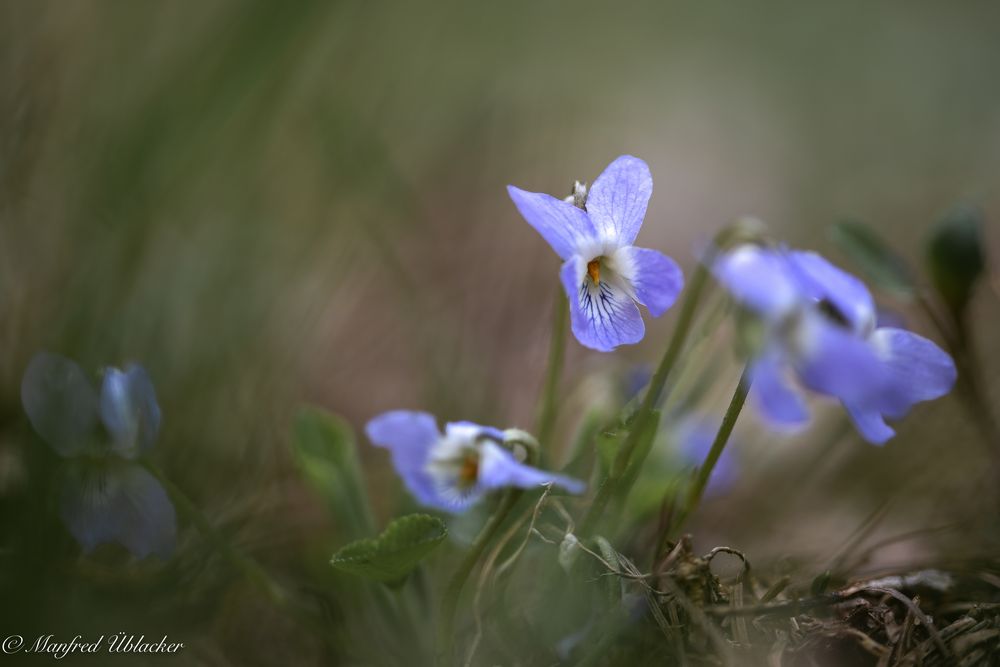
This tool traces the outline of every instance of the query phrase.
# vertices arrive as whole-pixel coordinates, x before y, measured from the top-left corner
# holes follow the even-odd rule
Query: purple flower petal
[[[577,255],[563,264],[561,278],[569,300],[572,330],[579,342],[585,346],[600,351],[611,351],[620,345],[637,343],[644,337],[644,325],[637,306],[623,289],[605,280],[595,287],[588,279],[585,260]]]
[[[655,250],[629,246],[619,249],[614,257],[624,277],[630,281],[634,289],[637,300],[648,308],[653,317],[658,317],[673,305],[683,287],[684,279],[682,271],[674,260]]]
[[[97,396],[89,379],[78,365],[65,357],[44,353],[35,355],[29,364],[22,379],[21,392],[23,406],[34,429],[56,452],[65,457],[74,456],[82,451],[93,431],[97,421]]]
[[[172,553],[176,539],[176,518],[174,508],[161,484],[146,470],[135,464],[116,461],[98,466],[78,467],[71,470],[60,500],[62,520],[87,553],[102,543],[116,542],[121,544],[139,559],[154,554],[166,560]]]
[[[786,365],[773,353],[767,353],[755,361],[751,371],[751,397],[759,412],[768,420],[777,424],[791,425],[806,423],[809,418],[809,412],[800,390],[793,386],[785,376]]]
[[[452,509],[448,503],[443,502],[436,489],[435,483],[426,468],[430,450],[441,437],[435,418],[426,412],[397,410],[384,413],[374,418],[367,423],[365,430],[369,439],[373,444],[390,450],[393,464],[408,489],[422,504],[443,509]]]
[[[802,295],[785,258],[780,252],[752,245],[746,245],[720,255],[713,264],[712,271],[716,278],[737,302],[768,320],[781,319],[802,302]]]
[[[631,245],[637,236],[642,224],[653,189],[652,178],[647,164],[641,159],[627,155],[615,159],[594,182],[588,193],[586,208],[602,240],[621,246]]]
[[[867,442],[878,445],[883,444],[895,435],[895,431],[885,423],[884,419],[877,408],[858,403],[852,403],[844,401],[843,405],[860,433]]]
[[[508,186],[509,195],[524,219],[538,231],[560,257],[565,260],[576,254],[579,248],[594,245],[598,236],[587,213],[573,205],[546,194],[528,192],[513,186]]]
[[[112,440],[112,449],[121,456],[131,459],[148,450],[154,444],[160,427],[161,415],[153,385],[146,372],[140,365],[131,365],[123,372],[115,368],[106,368],[100,399],[100,416]]]
[[[957,372],[952,358],[932,341],[905,330],[893,328],[879,328],[870,339],[885,361],[889,378],[889,390],[894,405],[884,412],[893,417],[901,417],[914,403],[935,399],[948,393],[953,387],[957,377]]]
[[[549,483],[559,486],[574,494],[582,493],[587,486],[581,481],[561,475],[540,470],[518,462],[510,452],[493,442],[482,443],[481,458],[479,464],[479,486],[487,490],[513,486],[521,488],[530,488]]]
[[[876,311],[872,295],[862,281],[835,266],[815,252],[791,251],[786,254],[790,263],[795,269],[805,292],[815,301],[825,301],[835,307],[837,312],[845,317],[855,332],[865,334],[871,331],[876,320]]]
[[[803,383],[811,390],[838,398],[853,405],[869,405],[877,410],[885,405],[888,378],[885,366],[870,343],[839,326],[827,322],[825,318],[817,313],[806,313],[806,319],[799,326],[798,354],[794,364]]]

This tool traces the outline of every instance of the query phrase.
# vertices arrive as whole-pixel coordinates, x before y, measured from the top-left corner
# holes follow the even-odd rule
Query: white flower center
[[[635,299],[634,288],[631,278],[634,274],[634,268],[625,253],[614,250],[607,253],[593,255],[591,259],[586,263],[586,272],[583,278],[584,284],[593,295],[599,295],[603,289],[616,288],[630,297]]]
[[[428,472],[442,487],[458,489],[464,491],[473,488],[478,480],[482,452],[477,440],[480,433],[478,429],[462,426],[453,426],[431,449],[426,468]]]

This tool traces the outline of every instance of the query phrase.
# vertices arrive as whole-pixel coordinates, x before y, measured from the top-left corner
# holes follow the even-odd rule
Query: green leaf
[[[572,454],[569,463],[563,468],[563,473],[583,479],[589,478],[594,466],[595,443],[602,426],[607,419],[603,411],[592,409],[586,414],[581,425],[578,430],[571,449]]]
[[[905,261],[891,249],[887,243],[869,226],[864,223],[856,221],[846,221],[834,225],[829,231],[834,242],[854,263],[867,281],[880,288],[901,298],[912,298],[916,291],[911,271]]]
[[[656,439],[661,418],[661,411],[653,410],[649,416],[632,457],[633,461],[623,477],[618,490],[619,501],[624,500],[632,488],[639,474],[646,463],[650,451]]]
[[[607,476],[611,469],[614,459],[628,434],[627,430],[621,429],[600,431],[595,437],[596,458],[597,466],[602,478]]]
[[[299,413],[295,421],[293,445],[294,455],[299,468],[314,488],[326,501],[341,533],[351,539],[371,534],[375,529],[357,458],[355,438],[350,425],[340,418],[314,407],[305,407]]]
[[[412,514],[393,520],[378,538],[358,540],[347,545],[334,554],[330,563],[337,569],[395,586],[401,585],[409,574],[429,552],[439,545],[447,535],[447,526],[439,519],[425,514]]]
[[[933,284],[956,320],[960,321],[971,297],[976,283],[984,271],[985,263],[981,232],[983,221],[983,212],[976,207],[956,207],[947,213],[932,231],[927,243],[926,254],[928,268]]]

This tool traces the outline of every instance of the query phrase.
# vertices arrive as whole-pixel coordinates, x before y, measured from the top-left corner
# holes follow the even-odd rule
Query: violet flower
[[[681,417],[674,426],[672,436],[676,443],[678,452],[685,463],[699,467],[703,465],[710,451],[721,423],[721,419],[691,415]],[[733,453],[733,442],[730,441],[720,455],[705,489],[705,496],[721,495],[737,481],[739,467]]]
[[[644,324],[636,303],[644,304],[654,317],[660,316],[674,303],[683,285],[683,273],[673,260],[657,251],[632,245],[641,227],[652,190],[652,179],[646,162],[631,156],[621,156],[609,165],[588,190],[579,183],[575,194],[565,200],[508,186],[508,192],[522,216],[536,229],[562,259],[561,280],[569,299],[572,329],[580,344],[601,351],[610,351],[620,345],[637,343],[644,337]]]
[[[366,426],[366,433],[373,444],[390,450],[394,466],[410,492],[423,505],[454,513],[463,511],[489,492],[504,487],[529,488],[549,483],[562,487],[572,493],[582,493],[586,487],[582,482],[568,477],[543,471],[519,462],[511,452],[502,446],[511,433],[469,422],[447,423],[442,435],[433,416],[424,412],[398,410],[384,413],[370,420]]]
[[[714,274],[738,303],[754,314],[764,330],[753,362],[751,396],[764,417],[777,424],[800,424],[808,421],[808,412],[800,386],[840,400],[863,437],[873,444],[883,444],[896,433],[884,420],[902,418],[915,403],[940,397],[950,391],[957,377],[953,360],[933,342],[901,328],[877,327],[877,315],[872,295],[860,280],[836,267],[815,253],[746,245],[719,256],[713,266]]]
[[[99,396],[82,369],[73,361],[57,355],[39,353],[31,361],[22,380],[21,391],[23,406],[34,429],[59,455],[69,459],[59,503],[61,519],[87,553],[102,543],[119,542],[139,559],[154,554],[166,559],[172,551],[176,538],[176,520],[174,508],[159,481],[137,462],[137,458],[149,450],[155,441],[162,420],[154,389],[144,368],[131,364],[123,371],[113,368],[105,368]]]

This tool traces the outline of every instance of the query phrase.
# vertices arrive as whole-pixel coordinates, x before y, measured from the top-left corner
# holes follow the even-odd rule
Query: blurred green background
[[[293,464],[289,449],[292,419],[301,403],[315,403],[359,426],[376,413],[402,406],[504,426],[532,427],[544,366],[559,261],[507,200],[505,184],[556,194],[595,176],[618,154],[633,153],[649,162],[656,187],[639,243],[671,254],[690,273],[698,245],[738,215],[756,215],[788,243],[836,255],[825,230],[845,217],[867,221],[915,263],[932,222],[957,201],[979,205],[989,221],[1000,217],[1000,7],[996,3],[458,2],[3,2],[0,9],[0,481],[5,590],[3,629],[101,633],[136,627],[178,634],[191,648],[175,660],[197,664],[263,664],[315,660],[320,650],[276,618],[182,521],[177,557],[164,576],[155,562],[132,563],[114,547],[85,560],[48,510],[45,477],[56,461],[31,434],[20,405],[19,382],[29,358],[41,348],[74,357],[87,369],[134,360],[147,366],[158,390],[165,424],[153,458],[236,542],[281,577],[300,582],[305,552],[324,558],[343,538]],[[982,492],[985,451],[954,396],[917,408],[885,449],[863,445],[836,409],[820,410],[813,429],[786,439],[767,434],[749,413],[736,433],[744,473],[733,491],[712,498],[692,527],[698,544],[739,546],[759,561],[825,562],[867,515],[890,502],[872,539],[917,528],[950,527],[879,551],[870,567],[993,548],[995,500]],[[607,395],[607,382],[660,355],[674,316],[669,312],[637,347],[602,356],[569,341],[558,449],[567,446],[583,408]],[[1000,387],[996,282],[982,283],[970,316],[986,386]],[[361,443],[364,471],[380,524],[405,501],[386,456]],[[703,408],[720,413],[739,371],[724,339],[691,352],[724,361]],[[917,311],[886,299],[920,333],[935,336]],[[1000,237],[987,226],[987,242],[996,250]]]

